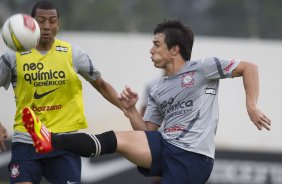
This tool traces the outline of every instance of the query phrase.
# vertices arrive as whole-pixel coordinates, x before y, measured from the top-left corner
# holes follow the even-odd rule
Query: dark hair
[[[192,47],[193,47],[194,39],[194,34],[190,28],[191,27],[185,26],[179,21],[177,20],[166,20],[161,23],[157,24],[156,28],[154,30],[154,35],[158,34],[159,33],[163,33],[165,36],[165,41],[169,49],[177,45],[180,47],[180,53],[183,59],[187,61],[191,59]]]
[[[57,12],[58,19],[60,17],[59,14],[59,12],[57,8],[53,2],[47,0],[43,0],[38,2],[33,6],[31,13],[31,16],[34,17],[35,17],[36,11],[37,9],[41,9],[46,10],[55,9]]]

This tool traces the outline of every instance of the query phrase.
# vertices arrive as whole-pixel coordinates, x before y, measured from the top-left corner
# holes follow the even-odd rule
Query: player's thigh
[[[118,131],[120,132],[115,132],[117,139],[117,152],[121,154],[128,159],[128,160],[137,165],[146,168],[150,168],[152,160],[151,152],[149,146],[148,141],[146,135],[144,131]]]
[[[80,183],[81,177],[81,158],[78,156],[74,154],[69,153],[65,153],[65,154],[50,158],[43,160],[45,161],[43,170],[43,174],[44,176],[49,182],[54,183],[71,183],[69,182],[76,183]]]

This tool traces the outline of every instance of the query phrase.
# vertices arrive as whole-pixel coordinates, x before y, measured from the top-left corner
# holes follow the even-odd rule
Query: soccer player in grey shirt
[[[190,28],[175,20],[168,20],[157,25],[154,31],[153,46],[150,51],[152,60],[155,67],[165,70],[167,76],[161,79],[151,90],[146,111],[143,120],[135,106],[138,100],[138,94],[128,87],[118,96],[125,115],[129,118],[131,125],[135,131],[110,131],[98,135],[82,134],[58,135],[50,132],[46,133],[44,125],[38,120],[30,108],[24,108],[23,113],[23,119],[28,130],[33,136],[36,149],[41,153],[48,152],[54,149],[63,149],[87,157],[95,156],[115,152],[119,153],[138,166],[139,171],[146,176],[161,176],[161,184],[201,184],[207,182],[213,168],[215,148],[214,139],[218,123],[218,89],[220,79],[238,77],[242,76],[245,88],[247,109],[250,119],[259,130],[265,129],[270,130],[271,121],[257,106],[259,91],[258,69],[256,65],[249,62],[214,57],[190,60],[194,39],[194,35]],[[156,131],[162,123],[164,128],[160,131]],[[40,130],[45,133],[36,133],[35,129]],[[44,135],[44,140],[39,138]]]

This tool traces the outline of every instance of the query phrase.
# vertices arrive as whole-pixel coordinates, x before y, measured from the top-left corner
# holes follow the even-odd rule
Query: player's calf
[[[71,152],[84,157],[93,157],[98,156],[103,154],[114,153],[117,147],[117,141],[115,133],[113,131],[109,131],[98,135],[94,135],[85,133],[68,133],[56,134],[52,133],[46,128],[44,124],[42,124],[35,114],[32,109],[27,107],[23,109],[22,118],[24,122],[24,126],[31,136],[32,139],[37,152],[41,153],[45,153],[49,152],[54,149],[59,149]]]

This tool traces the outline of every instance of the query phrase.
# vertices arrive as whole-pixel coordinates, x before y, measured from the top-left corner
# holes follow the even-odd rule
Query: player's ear
[[[174,56],[178,54],[180,50],[180,49],[179,45],[174,45],[176,46],[172,46],[170,50],[172,55]]]

